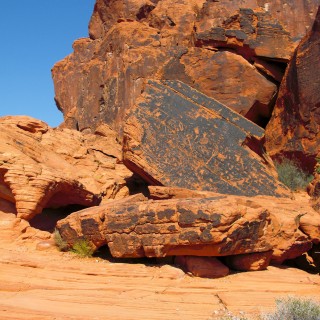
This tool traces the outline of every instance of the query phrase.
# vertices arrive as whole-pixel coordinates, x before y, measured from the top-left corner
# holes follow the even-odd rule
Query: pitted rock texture
[[[315,158],[319,151],[320,139],[320,78],[318,70],[320,69],[320,7],[316,19],[311,31],[302,41],[299,45],[288,67],[280,89],[274,112],[266,130],[266,146],[268,151],[271,156],[276,157],[283,155],[293,157],[300,161],[301,165],[312,172],[316,162]]]
[[[133,174],[121,163],[121,146],[111,137],[84,135],[78,132],[67,129],[63,130],[50,129],[44,122],[28,117],[18,116],[0,118],[0,128],[1,132],[0,143],[0,210],[9,206],[4,204],[11,203],[17,213],[18,217],[29,220],[37,214],[41,213],[44,208],[52,208],[75,204],[90,206],[98,204],[102,197],[113,198],[127,196],[128,192],[125,179]]]
[[[138,104],[129,115],[124,130],[124,163],[134,172],[138,174],[151,184],[202,190],[207,190],[229,194],[254,196],[259,195],[285,196],[289,193],[277,180],[272,166],[259,141],[263,136],[264,130],[215,100],[208,97],[180,82],[174,81],[159,82],[149,81],[144,95]]]
[[[299,256],[310,249],[313,243],[317,243],[320,239],[320,215],[313,211],[311,207],[300,201],[295,201],[288,199],[277,199],[270,197],[256,197],[250,198],[221,195],[217,195],[210,198],[198,199],[193,198],[187,199],[152,200],[129,203],[124,199],[98,207],[90,208],[77,212],[58,222],[57,227],[64,240],[71,246],[80,238],[86,238],[96,249],[107,244],[113,257],[163,257],[173,255],[212,256],[225,256],[268,251],[273,250],[272,261],[280,264],[287,259],[292,259]],[[302,215],[305,219],[302,224]]]
[[[241,54],[250,61],[254,60],[254,57],[260,57],[272,59],[277,59],[287,61],[289,60],[294,47],[294,42],[290,34],[269,12],[264,9],[253,10],[248,8],[240,8],[240,10],[233,15],[225,18],[220,26],[214,24],[209,29],[205,28],[207,22],[196,24],[196,41],[198,46],[230,48]]]
[[[261,125],[265,125],[265,117],[269,117],[272,110],[277,89],[274,83],[281,80],[285,64],[278,63],[288,60],[297,44],[312,24],[320,0],[301,0],[298,4],[285,0],[269,2],[257,0],[216,1],[196,0],[185,1],[169,0],[150,1],[146,0],[113,1],[97,0],[89,27],[90,38],[76,40],[73,46],[75,52],[57,63],[52,70],[57,106],[64,114],[65,126],[93,132],[100,122],[104,122],[111,126],[121,138],[125,112],[132,107],[143,89],[145,79],[166,79],[180,80],[217,99]],[[250,64],[254,64],[260,71]],[[269,77],[275,80],[269,81]]]

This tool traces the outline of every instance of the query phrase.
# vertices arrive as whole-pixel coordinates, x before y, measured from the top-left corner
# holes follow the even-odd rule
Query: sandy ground
[[[142,264],[115,263],[98,258],[82,259],[70,253],[60,253],[54,248],[44,251],[37,251],[35,242],[22,242],[15,239],[16,233],[4,229],[5,224],[2,215],[2,225],[0,222],[0,319],[129,319],[136,320],[169,319],[200,320],[218,319],[217,313],[229,310],[236,313],[242,311],[251,314],[255,314],[273,309],[275,298],[291,295],[310,297],[320,300],[320,275],[312,275],[298,269],[270,267],[264,271],[257,272],[235,273],[221,279],[206,279],[194,278],[184,274],[181,270],[169,265],[157,266],[149,266]]]

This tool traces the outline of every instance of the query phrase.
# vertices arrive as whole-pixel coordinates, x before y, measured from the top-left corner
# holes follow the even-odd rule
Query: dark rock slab
[[[129,115],[124,130],[124,161],[128,168],[141,176],[151,184],[186,188],[198,190],[207,190],[227,194],[255,196],[260,195],[283,196],[287,195],[286,189],[275,179],[273,170],[259,140],[264,136],[264,130],[227,107],[217,101],[178,81],[149,81],[143,97]]]

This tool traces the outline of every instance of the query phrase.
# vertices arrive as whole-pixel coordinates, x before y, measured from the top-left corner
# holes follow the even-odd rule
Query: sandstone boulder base
[[[208,257],[186,256],[178,256],[175,260],[175,264],[179,266],[187,272],[191,273],[193,276],[205,278],[216,278],[223,277],[228,275],[230,271],[228,267],[226,266],[216,258],[212,257]]]
[[[272,255],[272,251],[268,251],[266,252],[262,252],[246,254],[230,256],[229,255],[226,259],[226,263],[231,269],[241,271],[257,271],[264,270],[269,266]]]
[[[194,198],[186,199],[152,200],[127,203],[126,199],[77,212],[58,222],[57,227],[63,238],[71,246],[80,238],[86,238],[96,249],[107,244],[112,255],[117,258],[134,257],[162,257],[174,255],[207,256],[226,256],[269,251],[273,250],[272,261],[280,264],[287,259],[292,259],[306,252],[312,247],[312,243],[317,243],[320,239],[320,215],[304,202],[287,199],[277,199],[270,197],[240,197],[221,195],[201,199]],[[310,213],[312,219],[301,222],[303,217],[309,217]]]
[[[320,8],[312,29],[309,33],[301,42],[296,50],[288,67],[280,89],[274,112],[266,130],[266,146],[268,151],[271,156],[276,157],[283,155],[294,157],[300,160],[302,165],[306,167],[311,173],[316,162],[315,158],[319,151],[320,139],[320,79],[319,74],[316,70],[320,70]]]
[[[49,128],[44,122],[29,117],[17,116],[0,118],[0,209],[9,212],[17,212],[18,217],[29,220],[46,208],[53,208],[76,204],[86,206],[97,205],[103,197],[110,198],[120,198],[129,194],[125,179],[131,177],[131,172],[121,163],[121,146],[111,136],[83,135],[79,132],[67,129],[63,130]],[[14,209],[7,208],[10,202]]]
[[[284,196],[288,194],[284,186],[277,181],[273,167],[267,156],[263,151],[262,144],[258,141],[264,136],[264,130],[233,111],[217,101],[202,94],[198,91],[178,81],[167,81],[163,82],[149,81],[144,94],[139,103],[128,116],[124,130],[124,162],[129,169],[138,174],[151,184],[202,190],[207,190],[228,194],[254,196],[260,194],[276,196]]]
[[[57,106],[64,114],[65,126],[93,132],[100,122],[108,123],[122,137],[123,121],[126,111],[132,108],[140,94],[146,79],[180,80],[213,97],[261,125],[265,124],[265,117],[270,117],[277,89],[274,83],[281,80],[287,62],[298,43],[312,24],[320,0],[303,0],[294,3],[287,0],[266,1],[256,0],[217,1],[203,0],[192,0],[188,1],[172,0],[149,1],[143,0],[116,1],[97,0],[89,27],[90,38],[80,39],[73,43],[74,53],[57,63],[52,70]]]

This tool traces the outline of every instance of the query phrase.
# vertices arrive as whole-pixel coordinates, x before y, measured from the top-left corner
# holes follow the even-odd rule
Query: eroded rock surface
[[[28,117],[17,116],[0,118],[0,198],[2,202],[1,210],[10,203],[17,213],[18,217],[29,220],[37,214],[42,212],[43,208],[58,207],[74,204],[89,206],[98,204],[102,197],[114,198],[128,195],[125,179],[131,177],[131,173],[121,162],[121,146],[110,137],[87,135],[85,136],[78,132],[67,129],[63,130],[51,129],[44,122]]]
[[[127,204],[125,199],[112,203],[74,213],[65,219],[58,222],[57,226],[63,238],[71,245],[81,238],[87,238],[96,249],[107,244],[113,257],[161,257],[173,255],[210,256],[224,256],[248,253],[273,251],[272,260],[277,263],[281,263],[285,260],[294,258],[309,250],[313,244],[320,241],[320,215],[313,211],[311,207],[302,202],[288,199],[277,199],[270,197],[240,197],[221,195],[217,195],[210,198],[199,199],[195,198],[187,199],[151,200]],[[305,219],[302,224],[302,215]],[[308,220],[309,214],[312,219]]]
[[[196,0],[188,1],[169,0],[151,1],[144,0],[114,1],[97,0],[89,28],[90,38],[76,40],[73,46],[75,52],[53,66],[53,75],[57,104],[64,114],[66,127],[93,131],[100,122],[107,122],[121,137],[125,112],[134,105],[142,90],[145,79],[170,79],[183,81],[212,97],[216,97],[222,102],[261,125],[265,124],[265,117],[270,117],[277,89],[274,83],[280,81],[285,66],[282,62],[289,59],[298,42],[312,24],[320,0],[303,0],[296,4],[286,0],[279,0],[271,2],[257,0],[217,1]]]
[[[144,95],[138,104],[129,115],[124,130],[124,161],[128,168],[141,176],[151,184],[202,190],[208,190],[228,194],[253,196],[260,194],[276,196],[285,196],[289,193],[275,178],[276,174],[271,163],[263,150],[260,140],[263,136],[264,130],[215,100],[208,97],[180,82],[174,81],[159,82],[149,81]]]
[[[319,74],[316,70],[320,70],[320,8],[311,32],[301,41],[288,67],[280,89],[274,112],[266,130],[266,147],[271,156],[276,157],[283,155],[297,158],[305,168],[312,172],[316,162],[315,158],[319,151],[320,139],[320,78]]]

